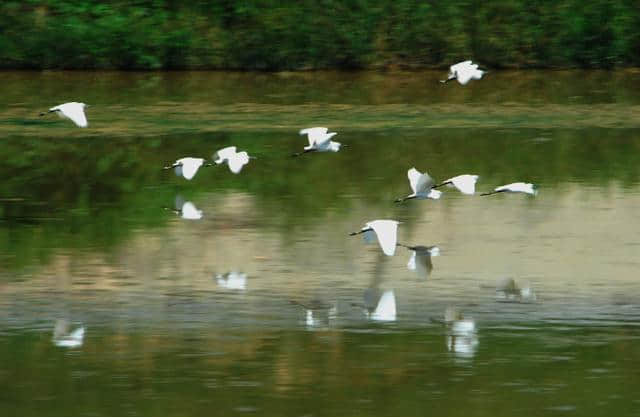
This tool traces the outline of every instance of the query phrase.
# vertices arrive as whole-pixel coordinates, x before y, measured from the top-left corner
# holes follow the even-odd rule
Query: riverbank
[[[306,2],[287,0],[273,4],[267,1],[225,2],[206,0],[184,5],[169,0],[140,2],[115,1],[107,3],[89,0],[34,0],[27,3],[11,1],[0,3],[0,69],[196,69],[276,71],[283,70],[399,68],[443,68],[463,59],[472,58],[491,68],[606,68],[640,66],[640,8],[633,2],[622,0],[565,0],[535,3],[518,0],[470,3],[465,0],[436,1],[402,0],[391,2],[377,0]]]

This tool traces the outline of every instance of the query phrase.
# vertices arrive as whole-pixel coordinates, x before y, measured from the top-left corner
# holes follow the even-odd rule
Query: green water
[[[638,415],[640,283],[637,279],[640,211],[640,72],[500,72],[465,87],[437,83],[440,73],[328,73],[294,74],[164,73],[1,73],[0,147],[4,160],[0,167],[0,398],[8,416],[118,415],[378,415]],[[479,192],[518,180],[538,184],[539,195],[466,196],[445,188],[442,199],[394,204],[393,199],[410,193],[405,172],[413,166],[439,180],[463,173],[480,174]],[[397,238],[401,243],[440,247],[424,268],[408,269],[411,252],[399,247],[393,257],[383,256],[378,246],[347,235],[368,221],[384,217],[401,221]],[[231,144],[256,156],[237,177],[222,167],[202,168],[191,182],[160,168],[182,156],[210,157],[214,151]],[[290,155],[306,145],[299,128],[326,124],[347,147],[335,154]],[[48,107],[73,99],[88,102],[89,129],[78,129],[68,121],[36,115]],[[53,344],[54,325],[63,323],[87,329],[81,347],[61,347]],[[382,294],[393,292],[397,315],[381,323],[370,316]],[[204,213],[201,220],[185,220],[170,210],[188,200]],[[216,276],[232,271],[246,273],[245,282],[233,286]],[[535,298],[503,286],[507,278],[535,293]],[[467,321],[445,322],[445,312],[455,308]],[[473,321],[471,329],[457,327]]]

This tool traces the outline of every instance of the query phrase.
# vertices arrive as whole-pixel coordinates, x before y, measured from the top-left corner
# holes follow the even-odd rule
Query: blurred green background
[[[633,0],[505,0],[486,2],[463,0],[323,0],[203,0],[188,2],[169,0],[120,1],[75,0],[0,1],[0,69],[202,69],[281,70],[388,68],[441,68],[463,59],[473,58],[490,68],[606,68],[640,65],[640,2]]]

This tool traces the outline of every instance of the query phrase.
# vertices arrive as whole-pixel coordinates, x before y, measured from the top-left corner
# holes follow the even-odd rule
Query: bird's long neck
[[[365,233],[365,232],[373,230],[374,229],[369,228],[365,228],[367,229],[363,229],[357,232],[353,232],[348,235],[353,236],[360,234]]]
[[[450,181],[446,181],[444,182],[443,182],[439,184],[432,186],[432,189],[435,189],[445,185],[453,183]]]
[[[297,157],[303,154],[310,152],[315,152],[318,150],[314,148],[309,148],[311,149],[305,149],[304,151],[292,154],[292,157]]]
[[[406,200],[414,199],[417,198],[417,195],[409,195],[411,196],[402,197],[404,198],[399,198],[394,201],[397,203],[401,203],[405,201]]]
[[[498,191],[493,191],[485,193],[480,194],[480,196],[486,196],[498,193],[504,192],[507,190],[500,190]]]

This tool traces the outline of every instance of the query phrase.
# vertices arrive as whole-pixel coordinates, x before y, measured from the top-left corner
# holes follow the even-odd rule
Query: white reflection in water
[[[231,271],[224,274],[217,274],[216,278],[218,286],[228,289],[241,291],[245,291],[247,286],[247,274],[235,271]]]
[[[378,300],[374,310],[367,307],[371,305],[371,298],[375,296],[375,291],[370,291],[365,291],[365,305],[367,308],[365,311],[368,318],[374,321],[380,321],[387,322],[396,320],[396,302],[395,295],[393,290],[388,290],[383,293]]]
[[[83,326],[78,328],[71,332],[69,330],[69,323],[65,320],[57,320],[54,327],[53,339],[52,340],[55,346],[70,348],[74,348],[82,346],[85,332],[85,327]]]
[[[458,357],[463,358],[471,358],[475,355],[479,343],[478,341],[476,325],[474,319],[466,319],[461,312],[454,308],[450,307],[445,310],[445,323],[447,327],[446,341],[447,349]]]
[[[497,301],[504,302],[509,302],[532,303],[536,301],[537,297],[535,291],[531,288],[530,283],[527,282],[520,287],[513,278],[504,278],[499,281],[496,287],[496,295]]]
[[[338,306],[337,301],[331,304],[328,304],[320,300],[314,299],[307,303],[304,303],[292,300],[290,302],[303,308],[305,312],[305,316],[304,323],[308,329],[324,327],[328,327],[336,320],[338,313]]]
[[[408,246],[401,244],[397,244],[411,250],[412,253],[407,264],[407,268],[425,279],[430,275],[433,269],[431,258],[440,254],[440,249],[436,246]]]

